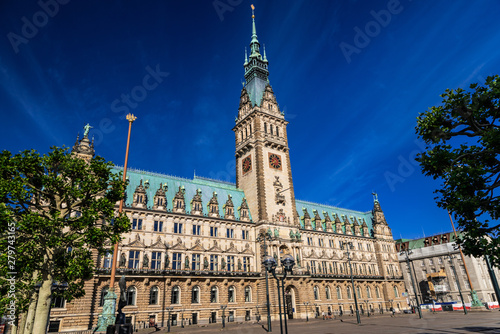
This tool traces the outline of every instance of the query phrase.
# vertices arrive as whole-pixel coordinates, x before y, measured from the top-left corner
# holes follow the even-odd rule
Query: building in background
[[[404,285],[392,234],[376,196],[371,211],[362,212],[303,201],[295,199],[289,153],[285,115],[280,109],[268,79],[268,61],[264,50],[262,55],[253,20],[249,57],[245,54],[245,85],[241,92],[238,113],[233,130],[235,134],[236,184],[196,177],[187,179],[129,169],[127,173],[128,184],[124,211],[130,219],[132,231],[125,235],[119,246],[117,276],[125,275],[127,287],[125,313],[128,321],[139,327],[155,322],[165,327],[169,317],[165,307],[173,307],[170,317],[171,325],[190,325],[220,322],[223,312],[221,306],[227,306],[224,312],[229,321],[249,321],[266,318],[266,288],[264,271],[261,262],[265,252],[278,260],[287,253],[297,261],[292,274],[287,277],[285,284],[285,298],[289,318],[303,318],[324,312],[354,314],[354,296],[356,292],[361,313],[382,311],[393,307],[397,309],[405,307]],[[86,283],[86,297],[66,304],[62,299],[52,306],[50,322],[52,330],[76,330],[94,327],[102,310],[103,298],[109,288],[112,254],[94,257],[99,268],[93,280]],[[278,319],[278,297],[275,280],[269,279],[269,287],[272,319]],[[75,143],[73,151],[90,157],[95,153],[87,137]],[[351,258],[355,287],[353,292],[346,250],[340,248],[340,243],[352,242]],[[272,240],[263,243],[263,235]]]
[[[455,269],[466,306],[470,306],[471,300],[471,289],[467,275],[466,269],[468,270],[472,285],[482,303],[491,308],[498,308],[498,302],[491,279],[489,275],[485,259],[466,256],[464,265],[459,251],[455,246],[456,239],[454,233],[450,232],[413,240],[405,239],[396,239],[396,247],[397,251],[404,249],[412,250],[410,257],[411,272],[415,275],[415,282],[420,303],[427,304],[456,302],[461,304],[457,281],[452,266]],[[409,294],[409,298],[414,306],[414,294],[405,254],[399,254],[399,261],[405,281],[406,289]],[[499,277],[499,270],[495,268],[495,276]]]

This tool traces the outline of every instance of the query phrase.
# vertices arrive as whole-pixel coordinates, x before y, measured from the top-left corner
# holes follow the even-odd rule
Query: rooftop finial
[[[378,194],[376,192],[372,192],[373,198],[374,198],[374,202],[378,202]]]
[[[253,4],[251,4],[252,12],[252,19],[254,19],[255,18],[254,11],[255,8]]]

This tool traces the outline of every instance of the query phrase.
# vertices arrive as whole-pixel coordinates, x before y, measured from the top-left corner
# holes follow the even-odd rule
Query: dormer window
[[[179,186],[179,188],[173,200],[173,207],[175,212],[185,212],[185,200],[184,198],[185,190],[183,186]]]
[[[197,189],[195,194],[191,202],[191,209],[193,214],[202,214],[203,210],[202,205],[202,200],[201,196],[202,192],[201,189]]]
[[[234,206],[232,201],[232,197],[229,193],[228,195],[228,199],[224,205],[224,213],[226,218],[234,218]]]
[[[243,198],[242,201],[240,208],[239,206],[240,218],[242,220],[249,220],[248,205],[246,201],[246,198]]]

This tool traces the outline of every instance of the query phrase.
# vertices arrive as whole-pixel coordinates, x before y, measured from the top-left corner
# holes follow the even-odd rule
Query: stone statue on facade
[[[226,269],[226,262],[224,258],[222,258],[221,265],[221,269],[224,270]]]
[[[185,256],[185,269],[189,269],[189,260],[188,256]]]
[[[209,265],[209,263],[206,256],[205,258],[204,256],[204,268],[205,270],[208,269]]]
[[[238,259],[238,270],[240,270],[241,272],[242,268],[242,264],[241,259]]]
[[[119,265],[121,267],[125,267],[126,265],[126,257],[125,253],[121,253],[121,255]]]
[[[169,257],[168,254],[165,254],[165,269],[167,269],[169,267],[170,263]]]
[[[268,228],[267,233],[269,238],[272,238],[273,236],[271,228]]]
[[[149,259],[147,254],[145,254],[143,258],[143,268],[148,268],[149,266]]]
[[[91,128],[94,128],[87,123],[84,127],[84,137],[87,137],[89,132]]]
[[[298,254],[296,256],[296,263],[298,267],[301,267],[300,262],[300,258]]]
[[[277,228],[275,228],[274,233],[274,237],[277,238],[279,237],[279,229]]]

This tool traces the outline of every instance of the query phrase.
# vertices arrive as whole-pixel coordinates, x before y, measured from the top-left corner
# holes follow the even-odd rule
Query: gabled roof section
[[[326,216],[331,214],[336,220],[343,215],[345,217],[354,217],[358,221],[365,221],[367,226],[369,230],[369,235],[364,237],[370,237],[373,229],[372,217],[373,219],[372,211],[364,212],[340,208],[328,205],[309,202],[300,200],[296,200],[296,206],[297,212],[317,212],[318,216],[324,220],[327,220]],[[300,220],[301,228],[304,228],[303,224],[303,220]]]
[[[127,171],[127,178],[129,182],[126,191],[126,198],[125,205],[129,207],[131,206],[135,189],[141,184],[141,180],[148,199],[147,208],[151,209],[153,205],[153,199],[156,192],[160,187],[160,184],[167,185],[165,195],[167,199],[167,210],[172,211],[173,207],[172,201],[179,188],[183,186],[185,191],[186,210],[188,214],[190,209],[189,204],[196,194],[199,188],[201,191],[201,195],[203,214],[208,216],[208,210],[207,206],[216,191],[219,198],[227,199],[230,194],[235,206],[240,206],[245,196],[243,190],[236,188],[235,184],[195,176],[193,179],[189,179],[144,171],[128,168]],[[224,217],[224,212],[223,205],[219,203],[219,216]],[[123,171],[122,167],[115,166],[113,170],[117,173]],[[234,214],[236,219],[239,219],[239,212],[235,210]],[[251,220],[251,213],[249,213],[250,217]]]

